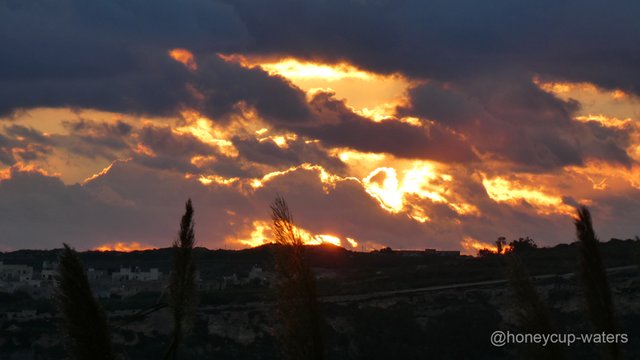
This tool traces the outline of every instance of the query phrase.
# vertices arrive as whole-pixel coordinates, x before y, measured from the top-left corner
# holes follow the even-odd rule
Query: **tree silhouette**
[[[592,224],[591,214],[586,206],[580,206],[577,210],[577,216],[574,220],[577,236],[579,243],[580,271],[586,298],[588,310],[594,327],[597,332],[613,333],[617,333],[617,326],[614,315],[614,307],[610,289],[599,249],[599,241],[595,234]],[[610,359],[619,359],[621,355],[620,349],[616,343],[603,344],[603,355]]]
[[[496,240],[495,245],[496,243],[496,251],[498,255],[502,254],[504,249],[504,247],[506,244],[506,238],[504,237],[500,237]]]
[[[325,357],[323,330],[324,321],[321,315],[317,298],[316,279],[305,256],[304,245],[296,228],[290,211],[283,197],[277,196],[271,206],[271,212],[273,223],[273,232],[277,245],[276,254],[276,268],[281,278],[278,287],[278,309],[280,318],[284,325],[279,336],[286,358],[293,360],[308,359],[314,359],[319,360]]]
[[[181,220],[179,233],[177,238],[173,243],[173,259],[168,288],[168,304],[173,322],[173,330],[171,336],[171,341],[165,355],[164,359],[176,359],[180,343],[181,343],[191,330],[196,310],[196,298],[195,267],[193,259],[193,249],[195,244],[194,225],[193,217],[194,211],[192,205],[191,198],[186,203],[186,210]]]
[[[65,243],[59,259],[58,273],[56,279],[55,298],[63,320],[63,331],[65,335],[65,345],[72,358],[78,360],[100,359],[105,360],[110,360],[114,358],[106,315],[100,305],[93,296],[86,274],[76,252]]]
[[[537,245],[534,240],[528,237],[522,238],[521,236],[519,239],[511,241],[508,245],[507,253],[520,253],[530,251],[537,249]]]
[[[507,276],[513,292],[517,309],[516,313],[518,324],[522,329],[529,333],[551,334],[556,332],[551,320],[548,307],[538,293],[531,279],[525,266],[519,257],[514,254],[506,254],[505,259]],[[559,344],[551,343],[544,348],[537,345],[525,347],[523,352],[520,354],[522,358],[529,359],[565,359],[566,355],[563,348]]]

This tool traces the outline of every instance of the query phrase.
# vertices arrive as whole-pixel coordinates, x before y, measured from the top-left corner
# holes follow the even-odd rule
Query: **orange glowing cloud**
[[[285,133],[273,132],[271,128],[259,117],[255,110],[242,103],[235,105],[237,112],[230,116],[228,120],[223,123],[213,121],[197,111],[190,109],[183,109],[180,114],[182,119],[172,130],[176,134],[186,134],[191,135],[203,142],[211,145],[217,147],[221,154],[230,157],[237,157],[239,154],[238,149],[233,145],[232,138],[239,135],[254,136],[259,141],[272,141],[278,146],[282,148],[288,147],[288,143],[295,140],[299,137],[293,133]]]
[[[189,134],[197,138],[203,142],[217,147],[221,153],[231,157],[234,157],[238,155],[238,151],[229,139],[233,135],[228,131],[221,127],[214,127],[211,120],[208,119],[197,112],[189,110],[186,110],[181,113],[186,123],[185,125],[174,128],[173,132],[177,134]]]
[[[39,166],[35,164],[31,163],[18,162],[8,168],[0,169],[0,180],[6,180],[11,178],[13,172],[25,172],[36,173],[40,174],[44,176],[53,176],[57,177],[61,175],[58,173],[51,173]]]
[[[148,156],[154,156],[153,152],[139,143],[137,132],[139,126],[154,125],[160,123],[164,124],[175,121],[175,118],[163,117],[151,117],[82,108],[50,108],[42,107],[27,109],[16,114],[11,119],[12,123],[31,128],[54,141],[49,145],[51,152],[40,158],[31,160],[29,164],[35,164],[50,174],[55,174],[67,185],[84,182],[87,178],[97,173],[116,159],[124,159],[131,155],[129,151]],[[54,139],[77,137],[80,131],[83,137],[87,138],[94,137],[98,138],[105,135],[100,131],[110,127],[117,126],[118,123],[125,123],[131,126],[132,130],[129,137],[123,137],[118,139],[130,146],[109,152],[115,157],[91,156],[85,156],[74,147],[66,146]],[[68,124],[84,122],[88,124],[97,126],[86,126],[78,130]],[[88,142],[85,146],[93,146]]]
[[[357,248],[359,245],[359,243],[355,240],[353,238],[347,237],[346,239],[349,244],[350,244],[353,249]]]
[[[450,193],[447,184],[453,180],[452,176],[438,171],[436,164],[425,161],[411,161],[411,166],[403,169],[399,172],[394,167],[380,167],[376,168],[363,178],[348,176],[344,177],[332,174],[321,166],[307,163],[284,170],[271,172],[260,178],[252,179],[249,185],[254,189],[260,188],[266,183],[277,177],[284,176],[294,171],[303,170],[316,171],[327,193],[341,181],[354,181],[360,184],[369,195],[378,201],[381,208],[391,213],[406,213],[410,218],[423,223],[431,220],[424,208],[416,204],[415,200],[428,199],[435,203],[445,204],[460,215],[479,215],[479,209],[475,206],[456,198],[455,194]],[[362,153],[351,151],[345,151],[338,153],[341,159],[357,160],[359,162],[370,160],[375,161],[381,160],[385,155]]]
[[[578,115],[577,121],[596,121],[605,126],[612,127],[610,126],[618,127],[628,118],[636,118],[639,99],[636,95],[630,94],[618,89],[614,90],[610,90],[597,87],[593,84],[584,82],[577,83],[569,82],[544,82],[537,78],[533,80],[539,88],[567,101],[578,101],[581,105]]]
[[[607,190],[610,192],[616,191],[617,192],[624,191],[630,186],[636,189],[640,189],[640,167],[636,166],[627,167],[608,163],[603,161],[589,160],[582,166],[575,166],[565,167],[566,172],[576,174],[586,177],[592,184],[594,190]]]
[[[289,79],[320,78],[329,81],[337,81],[345,79],[356,79],[369,80],[377,75],[359,69],[345,62],[334,64],[325,64],[314,62],[300,60],[293,58],[287,58],[279,59],[275,61],[266,59],[254,58],[237,54],[228,55],[220,54],[219,56],[226,61],[237,63],[245,67],[260,67],[272,75],[279,75]]]
[[[209,185],[213,183],[215,184],[222,185],[228,185],[233,184],[239,181],[240,179],[236,177],[230,178],[225,178],[221,176],[217,175],[202,175],[197,179],[204,185]]]
[[[492,244],[480,241],[469,236],[465,236],[463,240],[459,243],[462,248],[464,254],[469,255],[476,255],[479,250],[485,249],[489,250],[493,252],[497,252],[497,248],[495,244]]]
[[[151,245],[135,242],[131,242],[127,243],[123,242],[116,242],[109,244],[104,244],[97,247],[93,250],[102,251],[113,251],[128,252],[135,251],[144,250],[157,249]]]
[[[357,178],[351,177],[343,177],[330,173],[320,165],[315,165],[308,163],[303,163],[303,164],[281,171],[270,172],[259,179],[252,179],[250,185],[254,188],[259,188],[265,185],[264,184],[277,177],[285,175],[298,170],[308,170],[317,172],[319,178],[325,186],[326,184],[325,191],[329,192],[329,188],[333,188],[338,181],[350,180],[359,181]]]
[[[475,255],[481,250],[489,250],[490,252],[497,253],[498,250],[496,244],[493,244],[481,241],[478,240],[469,236],[465,236],[460,243],[460,245],[463,249],[462,253],[466,255]],[[505,243],[502,248],[504,252],[510,251],[511,247]]]
[[[566,82],[543,82],[538,78],[534,78],[534,83],[544,90],[551,93],[562,94],[579,91],[584,92],[590,92],[594,93],[598,91],[597,87],[593,84],[585,82],[576,83]]]
[[[226,243],[230,243],[232,246],[239,245],[242,247],[254,247],[273,242],[272,241],[272,237],[270,223],[265,221],[256,220],[252,222],[252,227],[248,234],[239,237],[233,236],[227,237],[225,240]]]
[[[582,122],[595,122],[605,127],[609,127],[622,129],[628,127],[632,124],[632,118],[619,119],[614,117],[610,117],[602,114],[595,115],[589,114],[590,115],[576,116],[575,119]]]
[[[336,156],[350,167],[352,172],[357,172],[357,176],[365,176],[375,169],[385,164],[393,162],[389,155],[378,153],[362,152],[344,148],[331,149],[329,153],[333,156]]]
[[[185,49],[180,48],[176,48],[169,51],[169,56],[176,61],[181,63],[190,70],[194,71],[197,70],[197,65],[194,58],[193,54],[189,51]]]
[[[435,203],[441,203],[446,204],[458,213],[463,215],[479,213],[478,209],[473,205],[461,202],[449,201],[447,184],[453,180],[451,175],[440,173],[435,164],[425,161],[415,161],[410,168],[402,170],[402,176],[399,180],[398,171],[392,167],[381,167],[374,170],[366,177],[362,181],[366,191],[379,202],[382,208],[392,213],[407,212],[408,216],[420,222],[425,222],[431,220],[422,207],[411,204],[411,197],[416,197],[420,199],[428,199]]]
[[[115,162],[115,161],[109,164],[109,165],[98,172],[90,176],[83,181],[82,184],[85,184],[90,182],[108,173],[112,168]]]
[[[602,89],[591,83],[585,82],[543,82],[538,78],[534,78],[534,83],[547,92],[554,93],[559,95],[577,93],[590,93],[592,94],[601,93],[614,100],[619,100],[628,99],[630,95],[627,93],[619,89],[609,90]]]
[[[299,79],[310,78],[321,78],[330,81],[337,81],[349,78],[356,79],[369,80],[375,75],[361,70],[347,63],[342,63],[331,65],[309,62],[300,61],[292,58],[287,58],[274,63],[262,63],[258,65],[271,74],[280,75],[287,78],[295,78]]]
[[[355,112],[374,121],[380,121],[394,116],[396,106],[406,104],[406,90],[414,83],[408,79],[398,74],[386,75],[377,74],[360,69],[346,62],[331,64],[300,60],[295,58],[269,59],[233,54],[229,55],[219,54],[220,57],[226,61],[236,63],[248,68],[259,67],[271,75],[283,77],[306,92],[310,97],[318,91],[331,92],[337,97],[345,100],[346,104]]]
[[[289,142],[294,141],[299,137],[295,134],[291,133],[280,135],[269,135],[257,138],[261,142],[270,141],[274,143],[279,147],[285,149],[289,147]],[[266,131],[261,132],[265,133]]]
[[[495,201],[501,203],[505,203],[516,206],[524,201],[531,205],[539,215],[549,215],[556,214],[573,215],[575,211],[573,207],[564,203],[561,196],[552,194],[548,190],[528,185],[523,184],[517,181],[513,181],[500,177],[489,178],[484,177],[482,183],[490,198]]]

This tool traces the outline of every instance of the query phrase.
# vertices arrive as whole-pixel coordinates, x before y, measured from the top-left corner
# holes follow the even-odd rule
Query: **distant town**
[[[121,298],[134,295],[141,292],[161,291],[165,283],[166,274],[156,267],[146,268],[135,264],[131,265],[123,265],[115,269],[90,267],[86,269],[88,278],[96,296],[100,298]],[[52,298],[58,263],[54,260],[45,260],[38,266],[27,264],[7,264],[0,260],[0,292],[13,293],[17,291],[26,293],[35,298]],[[196,271],[196,278],[199,289],[207,291],[218,291],[223,290],[230,286],[235,286],[240,284],[257,283],[268,286],[273,286],[276,274],[272,271],[265,271],[261,266],[253,265],[243,276],[233,273],[202,279],[200,271]],[[404,257],[421,257],[425,256],[456,257],[461,256],[459,251],[429,249],[419,250],[393,250],[388,247],[375,251],[381,254],[393,254]],[[318,269],[320,278],[327,275],[323,269]]]

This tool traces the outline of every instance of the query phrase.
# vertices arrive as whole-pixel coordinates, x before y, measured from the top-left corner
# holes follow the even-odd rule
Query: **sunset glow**
[[[620,119],[614,117],[610,117],[601,114],[597,115],[592,115],[590,114],[585,116],[577,116],[575,119],[579,121],[586,122],[596,122],[606,127],[621,128],[627,127],[632,124],[632,118]]]
[[[274,242],[271,223],[266,221],[254,221],[252,224],[252,228],[249,232],[247,237],[235,239],[236,238],[228,238],[226,241],[232,246],[239,245],[254,247]],[[315,234],[303,228],[296,226],[294,230],[300,237],[303,243],[309,245],[331,244],[337,246],[349,247],[354,249],[358,247],[358,242],[351,238],[345,238],[344,240],[340,237],[334,235],[324,234]]]
[[[0,0],[0,300],[0,358],[204,358],[467,359],[537,358],[567,356],[640,359],[640,345],[632,340],[637,321],[640,191],[640,2],[623,0],[605,4],[588,1],[200,0]],[[589,338],[571,346],[525,346],[501,329],[551,333],[548,322]],[[554,319],[545,319],[539,305],[549,304]],[[594,308],[593,293],[606,294]]]
[[[275,75],[280,75],[290,79],[321,78],[330,81],[335,81],[347,79],[355,79],[368,80],[372,79],[375,75],[360,70],[348,64],[344,63],[333,65],[318,63],[300,61],[292,58],[288,58],[272,63],[262,63],[256,64],[268,72]]]
[[[136,242],[124,243],[126,242],[117,242],[109,244],[104,244],[97,247],[93,250],[100,251],[110,251],[129,252],[134,251],[149,250],[156,248],[147,244],[143,244]]]
[[[426,162],[415,162],[412,167],[402,171],[403,176],[399,180],[396,168],[382,167],[376,169],[363,179],[363,184],[367,192],[380,202],[381,207],[390,212],[395,213],[407,211],[409,216],[420,222],[429,222],[429,216],[421,207],[411,205],[410,200],[411,196],[429,200],[433,202],[446,204],[459,214],[473,214],[478,212],[477,208],[471,204],[451,202],[445,197],[448,192],[447,184],[453,180],[452,176],[447,174],[439,174],[436,170],[434,165]]]
[[[184,111],[182,114],[187,124],[173,129],[176,134],[190,134],[204,142],[216,146],[224,154],[230,156],[237,156],[237,151],[230,140],[226,137],[230,135],[220,128],[214,128],[210,119],[202,116],[194,111]]]
[[[482,242],[473,238],[466,236],[460,243],[463,249],[465,254],[470,255],[476,255],[480,249],[481,250],[486,249],[492,252],[497,252],[497,248],[495,244],[485,243],[487,242]]]
[[[48,19],[20,1],[0,14],[24,14],[15,24],[30,23],[32,38],[11,42],[9,55],[0,58],[8,72],[0,83],[0,201],[7,215],[0,222],[5,236],[0,248],[58,248],[63,241],[85,250],[113,246],[101,243],[112,238],[123,244],[163,247],[173,239],[180,206],[190,197],[196,210],[198,242],[204,247],[251,247],[271,241],[268,205],[278,193],[293,204],[305,241],[365,249],[384,247],[474,249],[472,240],[490,245],[498,235],[529,236],[546,246],[568,241],[574,236],[569,219],[581,203],[589,206],[599,221],[601,237],[633,238],[637,232],[634,221],[640,214],[640,101],[631,42],[618,27],[584,25],[619,17],[604,16],[577,23],[563,17],[569,11],[542,13],[523,6],[513,32],[485,13],[470,24],[447,2],[441,11],[427,11],[420,2],[373,4],[357,1],[342,5],[321,1],[289,13],[290,4],[241,2],[196,3],[186,0],[155,9],[122,1],[95,12],[70,4],[67,15],[52,10]],[[511,11],[501,4],[484,9],[498,18]],[[591,39],[607,39],[605,54]],[[521,46],[542,33],[546,35],[531,46]],[[426,15],[418,24],[409,14]],[[336,22],[319,20],[339,13]],[[69,46],[83,50],[70,57]],[[63,31],[66,37],[56,37],[53,28]],[[456,36],[463,29],[471,36]],[[27,43],[48,44],[30,48]]]

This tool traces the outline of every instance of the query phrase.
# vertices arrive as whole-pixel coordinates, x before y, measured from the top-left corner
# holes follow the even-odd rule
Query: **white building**
[[[33,267],[25,265],[8,265],[0,261],[0,279],[7,281],[14,281],[27,282],[32,280],[33,274]]]
[[[160,279],[162,274],[158,268],[152,268],[148,271],[143,271],[138,267],[133,268],[127,267],[121,267],[119,271],[112,273],[112,280],[117,281],[130,281],[134,280],[139,281],[155,281]]]

